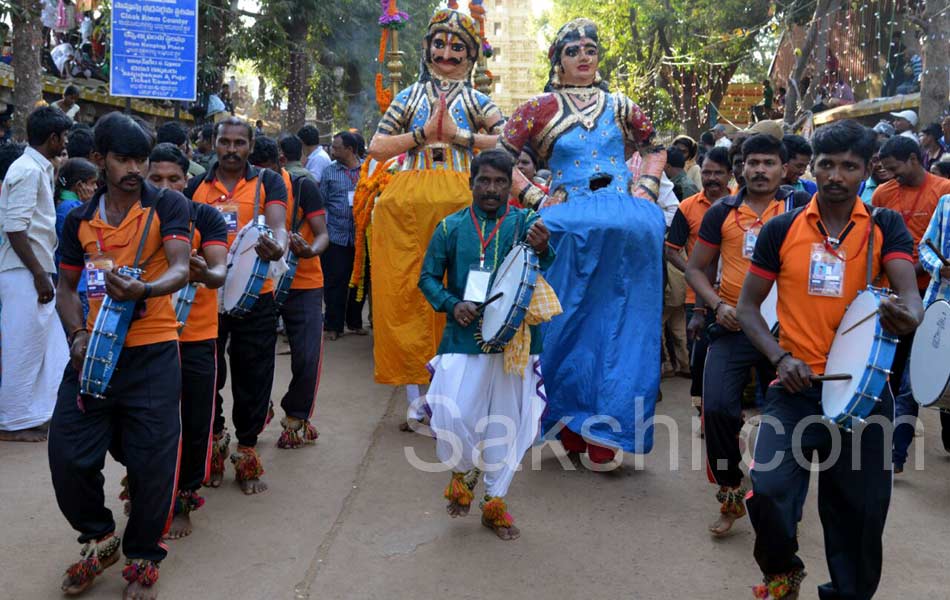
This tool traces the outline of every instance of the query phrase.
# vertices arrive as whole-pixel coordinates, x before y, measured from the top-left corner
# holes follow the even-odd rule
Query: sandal
[[[110,534],[96,542],[88,542],[82,547],[81,554],[82,558],[67,569],[61,587],[64,594],[68,596],[73,596],[81,594],[91,587],[94,581],[104,570],[118,561],[121,542],[120,537]]]

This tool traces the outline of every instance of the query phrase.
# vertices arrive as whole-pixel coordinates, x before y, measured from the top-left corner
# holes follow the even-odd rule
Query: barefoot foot
[[[723,513],[709,528],[710,533],[715,537],[723,537],[731,530],[735,522],[741,516],[731,513]]]
[[[193,529],[189,514],[176,514],[173,518],[168,531],[164,539],[173,540],[180,539],[191,534]]]
[[[249,479],[238,482],[242,491],[246,495],[251,495],[261,493],[267,490],[268,488],[267,484],[262,479],[258,479]]]
[[[509,526],[498,526],[494,525],[483,516],[482,523],[485,527],[492,530],[498,537],[504,541],[512,541],[520,537],[520,529],[512,524]]]
[[[468,515],[470,511],[471,506],[470,504],[464,505],[456,501],[451,501],[446,507],[447,512],[452,518],[463,517]]]
[[[134,581],[128,584],[123,594],[123,600],[155,600],[158,596],[158,587],[157,583],[147,586],[144,585],[137,581]]]

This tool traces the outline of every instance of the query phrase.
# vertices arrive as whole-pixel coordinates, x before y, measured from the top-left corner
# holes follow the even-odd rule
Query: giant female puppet
[[[405,152],[405,159],[374,206],[370,247],[372,298],[373,302],[375,377],[378,384],[415,385],[427,383],[430,377],[425,363],[436,354],[446,317],[433,311],[417,287],[423,257],[435,227],[442,218],[472,204],[468,171],[474,150],[494,147],[503,124],[502,114],[487,96],[471,88],[470,77],[482,46],[478,26],[472,18],[452,9],[438,10],[430,21],[423,45],[423,63],[419,81],[398,93],[381,121],[368,149],[373,158],[381,162]]]
[[[652,420],[659,384],[665,218],[655,201],[666,153],[646,146],[653,132],[652,124],[635,103],[621,93],[608,93],[598,71],[599,48],[596,25],[581,18],[562,26],[549,50],[551,66],[546,92],[519,107],[506,124],[500,144],[516,157],[528,143],[547,161],[553,175],[549,197],[516,171],[513,190],[526,206],[539,206],[558,256],[546,275],[560,298],[564,313],[544,326],[544,350],[541,361],[549,403],[543,425],[549,434],[563,425],[559,435],[567,451],[586,452],[593,463],[610,463],[618,449],[640,453],[649,452],[653,445]],[[624,160],[625,144],[638,146],[645,160],[638,185],[633,182]]]

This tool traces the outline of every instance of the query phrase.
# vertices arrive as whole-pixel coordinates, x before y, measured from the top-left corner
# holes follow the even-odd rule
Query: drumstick
[[[841,373],[839,374],[829,374],[818,376],[812,376],[810,379],[813,381],[849,381],[852,379],[852,375]]]
[[[934,245],[932,241],[928,239],[925,243],[936,255],[940,260],[944,266],[950,266],[950,262],[944,257],[938,248]]]
[[[873,312],[860,320],[841,333],[840,335],[844,335],[855,329],[872,318],[879,314],[879,308]]]
[[[484,302],[478,305],[477,306],[476,311],[481,314],[487,306],[492,303],[501,298],[504,295],[501,291]]]

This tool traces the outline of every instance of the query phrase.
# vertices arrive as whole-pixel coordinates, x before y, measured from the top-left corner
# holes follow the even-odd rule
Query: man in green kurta
[[[476,337],[480,329],[478,305],[486,299],[489,278],[517,242],[526,242],[537,253],[542,271],[554,261],[554,250],[548,245],[549,233],[537,213],[507,205],[514,163],[507,153],[493,149],[478,154],[471,166],[472,205],[443,219],[437,226],[426,253],[418,286],[434,310],[450,314],[437,355],[428,365],[434,376],[425,400],[431,412],[431,425],[437,439],[437,455],[454,472],[444,495],[449,502],[446,510],[454,518],[468,513],[481,470],[485,472],[486,495],[482,506],[482,523],[506,541],[521,535],[506,507],[504,497],[523,455],[537,437],[540,417],[545,405],[540,367],[541,335],[536,326],[531,327],[530,358],[523,373],[506,374],[503,350],[486,350]]]

